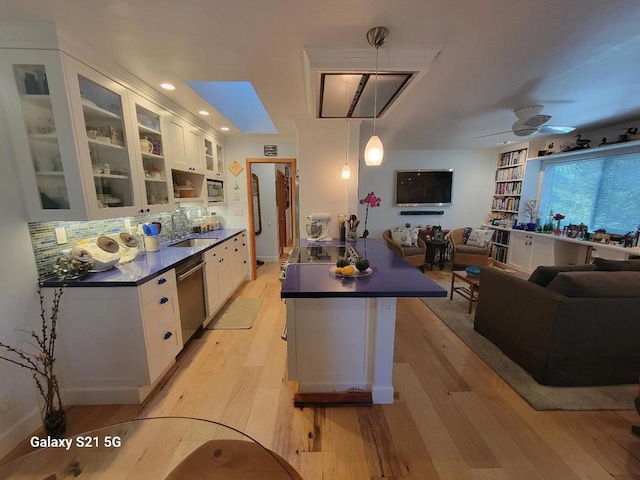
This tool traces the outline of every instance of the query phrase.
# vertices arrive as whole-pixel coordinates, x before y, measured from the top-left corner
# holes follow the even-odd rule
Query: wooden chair
[[[493,265],[493,259],[489,256],[492,246],[491,240],[485,248],[467,245],[463,243],[463,239],[465,228],[459,228],[450,231],[447,237],[452,245],[452,265],[469,266],[473,265],[480,266],[489,266]]]
[[[404,246],[394,241],[391,236],[391,230],[385,230],[383,233],[383,238],[389,248],[400,256],[410,264],[423,270],[425,261],[426,245],[423,239],[419,238],[417,240],[417,246]]]

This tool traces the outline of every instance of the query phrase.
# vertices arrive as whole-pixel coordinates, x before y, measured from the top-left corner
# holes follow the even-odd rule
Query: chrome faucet
[[[172,212],[171,218],[172,228],[172,240],[176,240],[186,235],[181,231],[179,235],[176,227],[176,223],[175,219],[176,215],[181,216],[184,220],[185,224],[188,226],[190,223],[186,215],[179,206]]]

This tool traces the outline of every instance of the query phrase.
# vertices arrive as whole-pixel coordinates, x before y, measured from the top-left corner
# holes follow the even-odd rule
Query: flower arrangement
[[[369,232],[367,228],[368,216],[369,207],[374,208],[379,207],[381,203],[381,199],[374,194],[374,192],[370,192],[364,198],[359,201],[360,204],[366,204],[366,212],[365,217],[364,230],[362,238],[367,238]]]
[[[530,220],[530,223],[537,223],[537,221],[539,214],[537,207],[537,203],[536,200],[529,200],[525,202],[525,205],[523,209],[524,213],[528,215]]]
[[[560,228],[560,223],[565,217],[565,216],[557,212],[553,218],[553,220],[557,221],[557,226],[555,230],[554,229],[554,234],[559,235],[561,231]]]
[[[63,292],[63,288],[54,289],[53,301],[51,311],[50,322],[47,321],[43,295],[40,286],[37,291],[40,299],[40,314],[42,322],[41,332],[37,333],[34,331],[28,332],[32,341],[25,341],[34,351],[32,352],[15,348],[3,342],[0,342],[0,351],[4,350],[5,354],[0,354],[0,358],[31,371],[38,390],[44,401],[42,412],[43,423],[47,434],[55,438],[61,438],[66,431],[66,417],[62,405],[58,381],[53,369],[55,361],[55,343],[57,336],[57,325],[60,300]]]

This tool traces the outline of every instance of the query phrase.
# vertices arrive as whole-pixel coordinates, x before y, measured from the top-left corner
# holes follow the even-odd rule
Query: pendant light
[[[349,180],[351,177],[351,170],[348,164],[349,150],[349,127],[348,123],[349,107],[348,97],[349,91],[348,83],[350,82],[346,81],[345,96],[345,104],[347,111],[345,115],[347,117],[345,121],[346,127],[346,132],[345,139],[346,137],[345,159],[345,163],[341,171],[341,180]]]
[[[375,81],[374,90],[373,134],[365,147],[365,164],[369,166],[377,166],[382,163],[384,152],[382,143],[380,139],[376,134],[377,102],[378,72],[378,51],[380,46],[384,44],[388,36],[388,29],[384,27],[374,27],[367,32],[367,39],[370,45],[376,47]]]

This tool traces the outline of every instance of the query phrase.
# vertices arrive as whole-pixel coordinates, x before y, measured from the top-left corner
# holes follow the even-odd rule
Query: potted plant
[[[54,438],[61,438],[66,430],[66,417],[62,404],[57,377],[54,372],[55,356],[55,345],[57,337],[57,325],[60,302],[63,291],[62,287],[54,289],[53,301],[49,321],[47,318],[42,291],[39,285],[38,292],[40,301],[41,330],[38,334],[34,331],[26,332],[31,339],[24,342],[31,347],[27,350],[18,349],[0,341],[0,358],[9,362],[20,366],[31,371],[38,390],[44,402],[42,409],[42,419],[46,434]]]
[[[362,238],[367,238],[369,232],[367,228],[369,207],[373,208],[375,207],[379,207],[381,203],[381,199],[374,194],[374,192],[370,192],[364,198],[359,201],[360,204],[366,204],[366,212],[365,217],[364,230]]]
[[[527,231],[535,231],[537,226],[537,221],[538,215],[537,204],[536,200],[528,200],[525,204],[523,211],[529,216],[529,221],[526,226]]]

